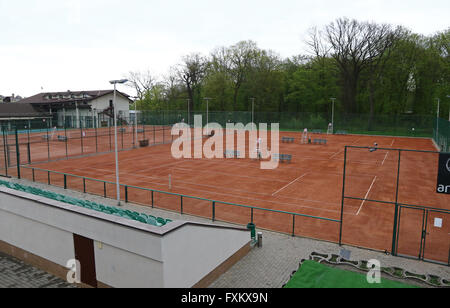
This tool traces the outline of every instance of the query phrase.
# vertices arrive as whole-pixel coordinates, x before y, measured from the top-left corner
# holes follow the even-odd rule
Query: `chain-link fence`
[[[445,119],[436,118],[434,122],[434,125],[433,138],[436,143],[439,147],[442,152],[450,152],[450,121],[444,120]]]

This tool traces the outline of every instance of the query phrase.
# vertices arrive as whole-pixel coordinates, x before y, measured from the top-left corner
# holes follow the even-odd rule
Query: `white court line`
[[[384,164],[388,156],[389,152],[387,152],[385,157],[383,161],[381,166],[384,166]]]
[[[391,148],[393,146],[396,140],[394,138],[391,144]]]
[[[345,151],[343,150],[340,151],[336,153],[328,159],[330,159],[330,160],[334,158],[336,156]]]
[[[376,175],[365,197],[364,198],[364,199],[356,215],[356,216],[360,216],[359,215],[365,202],[369,195],[372,188],[373,188],[373,184],[374,185],[377,178],[377,177]]]
[[[282,188],[276,192],[271,195],[274,196],[289,186],[301,179],[305,177],[308,173],[305,173],[305,174],[298,178],[293,181]]]
[[[342,150],[336,153],[328,159],[332,160],[330,159],[332,159],[336,156],[340,154],[346,150]],[[362,139],[360,138],[356,139],[351,145],[353,145],[360,141]]]

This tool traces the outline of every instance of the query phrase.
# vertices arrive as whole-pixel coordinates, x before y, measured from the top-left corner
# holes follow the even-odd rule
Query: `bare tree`
[[[310,47],[317,56],[324,57],[329,53],[335,60],[338,66],[342,79],[343,101],[345,108],[348,112],[356,112],[356,99],[358,86],[361,74],[366,71],[374,73],[381,64],[383,56],[385,56],[395,40],[396,36],[390,25],[379,25],[374,23],[362,22],[345,18],[340,18],[325,27],[324,32],[312,31],[311,39],[308,43]],[[373,112],[373,100],[370,104]]]
[[[150,71],[151,70],[148,70],[144,72],[130,72],[128,76],[129,84],[129,86],[135,89],[138,100],[143,100],[145,97],[146,93],[147,93],[152,89],[155,84],[156,80],[152,75]]]
[[[237,100],[240,88],[246,79],[258,55],[259,50],[255,42],[251,41],[242,41],[232,46],[227,50],[226,57],[228,58],[229,64],[228,72],[231,78],[233,86],[233,108],[236,109],[237,105]]]
[[[179,80],[183,82],[186,87],[187,94],[190,101],[190,110],[194,110],[194,105],[195,99],[200,95],[200,91],[201,85],[206,73],[207,60],[204,57],[197,53],[195,53],[190,55],[183,57],[183,63],[178,65],[176,69]]]

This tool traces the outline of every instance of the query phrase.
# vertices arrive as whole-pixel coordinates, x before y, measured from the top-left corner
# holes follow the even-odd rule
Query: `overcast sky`
[[[0,94],[30,96],[40,92],[111,89],[108,81],[126,76],[129,71],[149,70],[158,77],[167,74],[170,68],[181,61],[182,56],[195,52],[207,54],[218,46],[230,46],[242,40],[254,40],[260,48],[273,50],[283,57],[289,57],[306,52],[304,43],[308,29],[314,26],[322,27],[340,17],[404,26],[417,33],[429,35],[449,27],[450,0],[361,0],[357,1],[343,0],[319,0],[315,1],[287,0],[192,0],[188,1],[170,0],[161,1],[157,0],[0,0]],[[126,88],[121,88],[131,94]]]

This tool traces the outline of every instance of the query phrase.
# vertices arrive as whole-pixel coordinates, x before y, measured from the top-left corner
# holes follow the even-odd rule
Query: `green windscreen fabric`
[[[284,288],[417,288],[413,286],[395,281],[384,279],[381,280],[381,284],[368,284],[366,275],[334,268],[324,265],[314,261],[305,261],[297,273],[293,276],[291,280]]]
[[[137,221],[154,226],[160,227],[172,222],[172,220],[156,217],[142,213],[134,212],[129,210],[125,210],[113,207],[106,206],[86,200],[82,200],[71,197],[32,187],[0,180],[0,185],[11,189],[24,192],[69,204],[96,211],[120,217]]]

